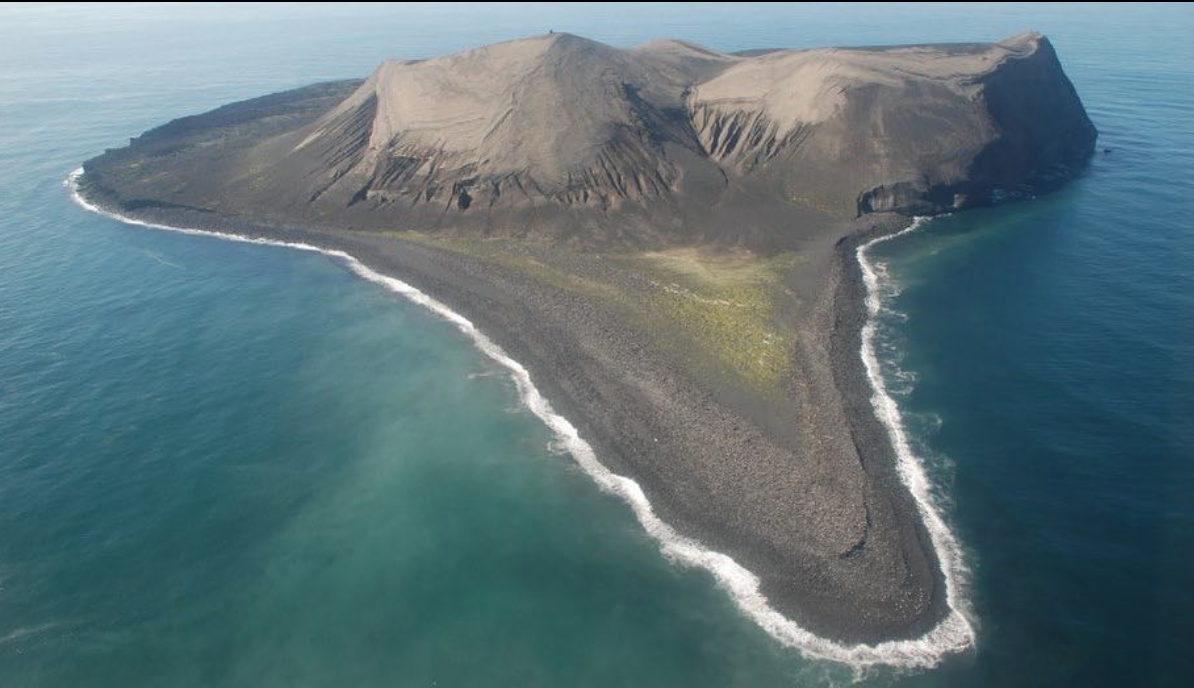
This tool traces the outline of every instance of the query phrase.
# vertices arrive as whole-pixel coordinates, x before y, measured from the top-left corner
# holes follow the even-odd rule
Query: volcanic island
[[[463,315],[529,371],[537,388],[577,429],[605,468],[638,482],[657,516],[683,538],[728,556],[754,574],[769,606],[807,631],[845,646],[922,637],[951,614],[946,573],[925,510],[901,474],[891,435],[872,403],[877,392],[859,355],[868,308],[858,246],[909,227],[913,219],[1045,192],[1080,174],[1093,151],[1097,134],[1048,39],[1032,32],[993,42],[719,53],[684,41],[660,40],[624,50],[563,32],[490,45],[434,59],[385,61],[366,79],[323,83],[249,100],[167,123],[86,162],[76,188],[88,204],[142,222],[313,246],[347,253],[374,271],[412,285]]]

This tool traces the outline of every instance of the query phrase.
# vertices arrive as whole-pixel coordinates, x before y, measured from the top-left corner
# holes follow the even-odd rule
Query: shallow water
[[[363,75],[384,57],[416,57],[554,28],[624,45],[666,34],[722,48],[993,39],[1030,27],[1049,33],[1112,153],[1099,156],[1086,179],[1047,199],[943,219],[873,250],[893,289],[878,334],[884,370],[971,562],[979,647],[922,675],[870,672],[868,682],[947,685],[1180,683],[1191,672],[1183,645],[1191,634],[1191,427],[1194,393],[1194,241],[1189,228],[1192,89],[1189,8],[1147,8],[1082,12],[1051,7],[776,9],[678,13],[658,6],[617,11],[538,8],[295,9],[287,18],[262,10],[4,8],[0,17],[0,472],[0,686],[503,684],[823,685],[856,679],[852,672],[786,651],[740,613],[707,573],[670,566],[621,500],[600,492],[570,458],[549,450],[550,432],[522,406],[510,378],[454,327],[318,255],[148,231],[86,213],[70,203],[59,182],[79,161],[169,118],[319,79]]]

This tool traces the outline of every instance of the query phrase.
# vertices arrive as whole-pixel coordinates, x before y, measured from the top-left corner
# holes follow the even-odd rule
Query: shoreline
[[[836,251],[842,282],[834,302],[837,323],[845,326],[845,333],[834,332],[833,373],[840,377],[846,369],[862,368],[871,390],[861,390],[867,399],[888,400],[895,412],[894,420],[881,421],[878,407],[870,406],[871,423],[883,423],[896,459],[889,462],[917,511],[918,537],[927,537],[934,562],[945,586],[945,596],[934,596],[940,608],[935,624],[914,638],[871,643],[841,643],[816,634],[780,613],[764,595],[759,577],[725,554],[705,547],[696,539],[685,537],[659,516],[639,482],[618,474],[601,462],[591,440],[600,447],[601,439],[584,427],[579,428],[556,411],[532,381],[532,374],[463,315],[428,293],[365,262],[347,249],[314,243],[352,243],[343,237],[336,242],[315,233],[295,233],[306,241],[286,241],[275,238],[265,228],[228,217],[223,223],[255,230],[245,234],[209,229],[187,228],[123,214],[83,196],[77,184],[82,168],[67,178],[74,200],[86,209],[129,224],[196,235],[317,252],[345,263],[355,274],[423,306],[456,325],[486,355],[510,371],[523,403],[556,434],[585,472],[604,490],[625,500],[649,535],[658,542],[663,555],[676,563],[706,569],[730,595],[739,609],[779,642],[812,658],[838,662],[859,668],[880,665],[914,668],[934,667],[946,656],[972,647],[975,633],[963,612],[958,571],[964,571],[955,541],[932,503],[923,469],[911,454],[901,450],[898,410],[882,388],[882,380],[867,362],[867,345],[873,334],[873,271],[868,282],[865,249],[898,233],[844,239]],[[558,402],[569,396],[539,370],[534,375]],[[861,347],[854,349],[852,366],[843,352],[842,340],[861,340]],[[850,419],[852,425],[866,424],[856,411]],[[859,396],[858,375],[853,375],[853,396]]]
[[[845,278],[841,287],[848,295],[837,300],[838,318],[853,322],[842,338],[858,347],[839,352],[841,341],[835,342],[834,361],[835,374],[842,378],[860,367],[866,382],[865,394],[869,411],[856,414],[855,423],[880,427],[885,439],[881,460],[876,462],[895,474],[916,510],[917,522],[935,557],[944,588],[945,615],[925,637],[935,636],[941,645],[953,645],[958,653],[974,646],[977,634],[969,601],[966,596],[970,574],[961,545],[950,528],[932,491],[932,481],[922,460],[912,451],[897,402],[890,396],[874,342],[878,327],[878,318],[883,308],[882,279],[867,254],[873,246],[916,231],[931,221],[933,217],[917,216],[904,226],[872,229],[843,239],[837,248]],[[861,391],[855,382],[854,396]],[[840,385],[849,389],[851,384]]]

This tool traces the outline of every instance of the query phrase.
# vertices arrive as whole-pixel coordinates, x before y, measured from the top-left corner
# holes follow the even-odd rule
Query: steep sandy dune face
[[[471,235],[530,237],[610,248],[715,243],[771,250],[813,241],[816,228],[877,210],[927,214],[988,203],[1009,194],[1045,188],[1076,173],[1094,148],[1095,131],[1047,39],[1030,33],[1000,43],[777,51],[748,56],[723,54],[680,41],[656,41],[626,51],[562,33],[487,46],[428,61],[387,61],[347,96],[326,105],[332,91],[318,87],[241,103],[169,124],[87,164],[90,179],[117,197],[152,204],[181,205],[267,220],[363,230],[403,229]]]

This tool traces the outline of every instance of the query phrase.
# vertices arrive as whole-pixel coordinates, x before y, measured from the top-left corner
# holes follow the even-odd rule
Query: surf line
[[[403,281],[376,272],[347,252],[315,246],[206,230],[170,226],[129,217],[104,209],[83,197],[79,188],[82,166],[70,173],[65,181],[74,201],[85,209],[126,224],[244,243],[288,248],[322,254],[342,262],[357,275],[430,310],[459,329],[487,356],[508,370],[526,407],[552,430],[559,445],[567,449],[584,472],[604,491],[625,500],[646,532],[658,543],[663,556],[675,564],[703,568],[712,574],[720,586],[728,592],[740,611],[783,645],[795,649],[808,658],[842,663],[859,670],[882,665],[909,668],[930,668],[937,665],[946,655],[966,649],[973,643],[973,631],[964,617],[951,606],[950,616],[920,638],[869,644],[846,645],[813,634],[773,608],[761,591],[759,578],[725,554],[708,549],[693,539],[681,535],[656,515],[637,481],[615,474],[599,462],[592,448],[567,419],[555,412],[533,383],[529,372],[468,320],[439,301]],[[936,515],[935,509],[914,492],[921,510]],[[954,589],[947,574],[947,591]],[[930,528],[936,546],[935,528]],[[876,281],[872,270],[870,282]]]
[[[912,449],[898,405],[888,391],[876,350],[875,342],[879,316],[883,305],[881,272],[869,258],[869,250],[875,245],[913,232],[927,224],[931,218],[918,215],[905,229],[875,238],[858,246],[856,252],[865,288],[866,318],[861,333],[860,356],[873,393],[871,399],[876,416],[886,430],[897,457],[897,473],[912,495],[938,557],[946,591],[947,616],[920,640],[934,638],[941,646],[960,651],[976,644],[976,633],[965,591],[969,575],[961,545],[943,517],[932,491],[932,484],[923,462]]]

